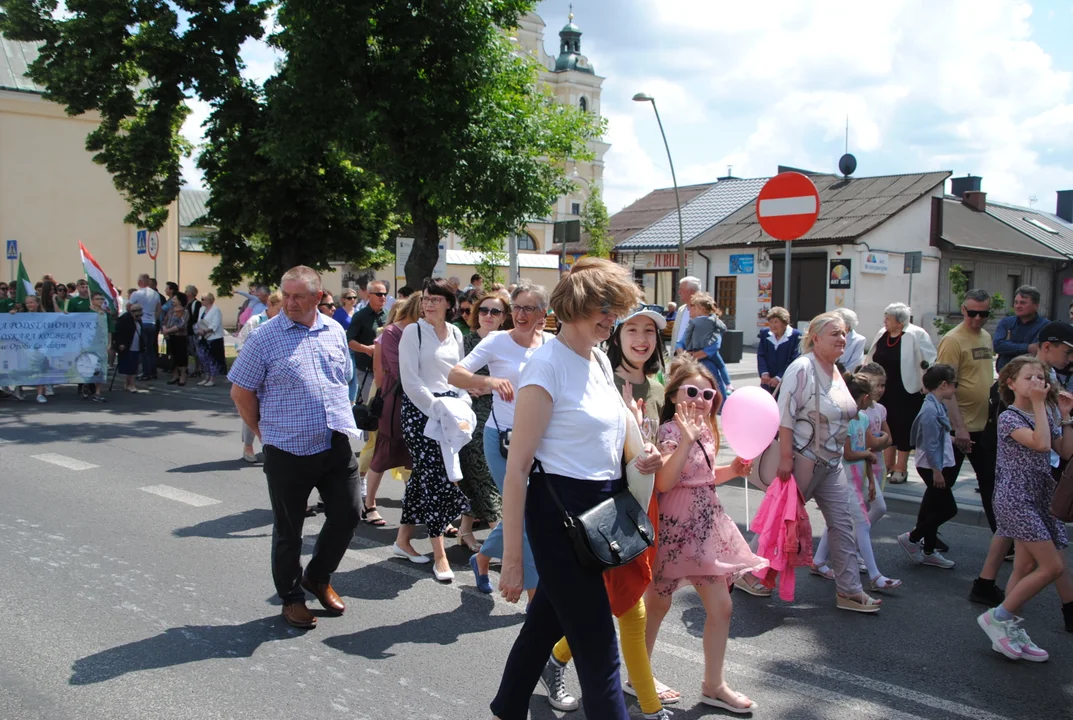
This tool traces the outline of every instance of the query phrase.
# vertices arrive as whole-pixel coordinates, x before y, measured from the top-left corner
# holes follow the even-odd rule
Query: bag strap
[[[574,521],[572,517],[567,511],[561,501],[557,493],[548,479],[546,474],[540,461],[535,458],[530,473],[531,475],[535,473],[544,480],[545,484],[554,503],[562,516],[564,523],[567,527],[573,527]]]
[[[816,414],[816,423],[813,427],[813,435],[809,445],[812,449],[813,454],[819,459],[819,455],[818,451],[819,447],[818,438],[819,433],[818,428],[821,415],[820,410],[820,396],[823,391],[821,386],[815,358],[811,358],[814,381],[814,407]],[[834,383],[834,378],[832,375],[832,387]]]
[[[495,416],[494,407],[494,398],[491,410],[491,416],[493,420],[493,423],[498,433],[502,432],[498,424],[497,420]]]

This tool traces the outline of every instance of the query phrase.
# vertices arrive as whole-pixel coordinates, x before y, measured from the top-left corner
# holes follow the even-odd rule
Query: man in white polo
[[[680,301],[677,314],[673,325],[671,335],[673,354],[678,354],[680,344],[683,340],[690,319],[689,308],[692,298],[701,288],[701,282],[697,277],[687,276],[680,281],[678,290]]]

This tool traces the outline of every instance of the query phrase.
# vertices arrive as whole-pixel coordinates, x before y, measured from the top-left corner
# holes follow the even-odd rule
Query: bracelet
[[[1073,426],[1073,417],[1068,418],[1064,419],[1060,422],[1060,427],[1068,427]]]

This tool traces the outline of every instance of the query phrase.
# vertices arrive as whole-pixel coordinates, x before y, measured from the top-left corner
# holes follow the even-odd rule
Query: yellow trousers
[[[618,619],[618,623],[622,657],[632,686],[636,692],[642,712],[646,714],[655,714],[663,707],[658,696],[645,641],[646,611],[643,599],[639,599],[635,605]],[[562,664],[568,663],[572,656],[567,640],[563,636],[553,648],[553,657]]]

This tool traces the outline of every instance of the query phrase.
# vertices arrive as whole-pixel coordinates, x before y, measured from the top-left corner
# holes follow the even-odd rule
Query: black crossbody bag
[[[540,462],[535,460],[531,473],[542,478],[563,519],[563,524],[579,563],[583,569],[596,574],[630,563],[655,544],[655,530],[647,513],[627,487],[582,513],[573,516],[566,510],[554,488],[548,480]],[[626,478],[624,456],[622,478]],[[615,386],[608,375],[608,380],[613,390]],[[607,376],[607,370],[603,366],[602,360],[598,359]]]

